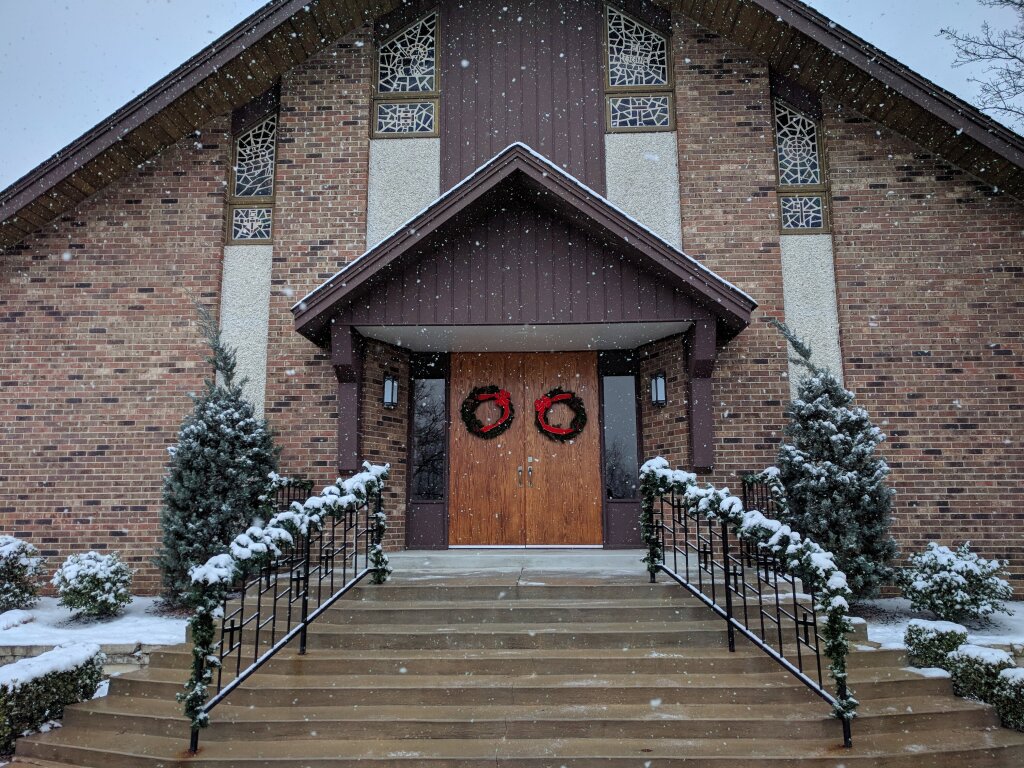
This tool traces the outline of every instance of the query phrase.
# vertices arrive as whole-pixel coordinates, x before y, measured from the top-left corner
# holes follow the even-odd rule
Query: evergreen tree
[[[211,352],[209,359],[216,377],[206,381],[204,391],[194,398],[194,410],[184,421],[179,431],[177,444],[171,447],[169,469],[164,479],[162,516],[163,546],[156,559],[162,570],[166,597],[170,603],[180,604],[190,587],[189,568],[227,550],[228,543],[251,524],[254,519],[268,515],[269,473],[276,471],[277,450],[265,420],[256,416],[253,405],[242,397],[242,382],[235,381],[236,363],[234,351],[222,341],[217,325],[208,310],[197,303],[200,326]]]
[[[890,564],[896,553],[895,543],[889,533],[892,491],[885,485],[889,467],[875,449],[886,437],[870,420],[865,409],[853,405],[854,395],[843,387],[830,371],[816,367],[810,360],[811,351],[785,324],[772,320],[796,353],[791,361],[807,370],[787,411],[790,422],[785,429],[785,440],[779,447],[777,463],[789,504],[787,524],[834,554],[838,567],[846,574],[854,597],[866,598],[876,593],[881,583],[891,575]]]

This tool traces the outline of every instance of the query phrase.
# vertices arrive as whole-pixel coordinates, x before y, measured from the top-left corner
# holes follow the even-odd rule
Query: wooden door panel
[[[602,543],[599,410],[599,395],[596,353],[590,352],[561,353],[524,355],[524,379],[526,391],[522,409],[530,411],[523,421],[528,423],[525,438],[527,467],[533,466],[532,478],[528,477],[525,493],[525,540],[528,545],[593,545]],[[583,399],[589,421],[582,433],[570,443],[552,440],[542,434],[534,422],[534,401],[557,386],[574,392]],[[549,413],[549,423],[567,428],[572,418],[572,410],[557,404]]]
[[[451,417],[449,519],[449,545],[524,545],[524,489],[517,479],[517,468],[523,464],[523,436],[527,427],[532,428],[532,414],[525,404],[523,385],[523,360],[521,355],[464,353],[451,355],[449,398]],[[495,384],[509,391],[516,416],[511,427],[497,438],[485,439],[470,434],[462,422],[460,412],[462,401],[474,387]],[[492,422],[497,407],[485,402],[476,413],[484,423]]]

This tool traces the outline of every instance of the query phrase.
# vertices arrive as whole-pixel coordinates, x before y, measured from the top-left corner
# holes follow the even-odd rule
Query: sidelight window
[[[631,375],[606,375],[601,377],[603,400],[603,448],[604,480],[607,499],[634,499],[638,497],[638,446],[636,377]]]
[[[444,498],[447,439],[445,396],[445,378],[422,378],[412,380],[412,403],[410,493],[413,501],[439,501]]]

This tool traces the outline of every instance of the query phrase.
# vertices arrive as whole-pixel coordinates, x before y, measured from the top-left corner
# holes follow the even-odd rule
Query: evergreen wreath
[[[463,421],[468,431],[475,436],[485,439],[495,438],[508,430],[514,420],[515,412],[510,399],[510,393],[494,385],[475,387],[462,402],[460,413]],[[486,425],[477,418],[476,412],[481,403],[492,401],[502,408],[502,415],[497,421]]]
[[[577,437],[583,430],[587,422],[587,417],[584,402],[575,392],[562,390],[560,387],[556,387],[535,401],[535,423],[539,431],[550,439],[561,442],[567,442]],[[547,422],[547,414],[551,407],[557,403],[564,403],[574,412],[574,416],[568,428],[558,427],[552,425]]]

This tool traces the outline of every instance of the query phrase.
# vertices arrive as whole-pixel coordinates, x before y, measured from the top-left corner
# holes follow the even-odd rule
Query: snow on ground
[[[125,644],[165,645],[185,642],[186,619],[156,615],[154,608],[157,599],[152,597],[135,597],[121,615],[111,619],[76,619],[70,610],[59,605],[57,598],[43,597],[35,607],[26,612],[32,615],[31,621],[0,630],[0,646],[27,645],[55,645],[72,641],[92,642],[102,645]],[[11,623],[5,618],[14,611],[0,615],[0,627]]]
[[[884,648],[902,648],[904,635],[908,623],[914,619],[935,619],[930,613],[912,611],[909,600],[902,598],[886,598],[863,601],[854,606],[852,613],[862,616],[867,621],[869,639],[880,644]],[[1013,645],[1024,646],[1024,600],[1005,603],[1013,613],[1009,615],[1000,613],[992,616],[989,624],[967,624],[968,642],[975,645],[1007,647]]]

